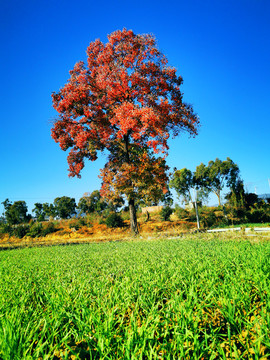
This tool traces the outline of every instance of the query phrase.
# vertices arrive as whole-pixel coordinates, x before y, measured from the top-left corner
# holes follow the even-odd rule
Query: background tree
[[[65,196],[61,196],[63,197],[57,197],[54,201],[54,205],[56,212],[57,215],[62,219],[66,219],[72,217],[76,212],[76,202],[74,198],[72,198]]]
[[[209,194],[209,190],[201,185],[201,183],[197,181],[197,179],[192,171],[186,168],[184,168],[180,170],[175,169],[175,170],[170,181],[169,186],[175,190],[179,199],[184,201],[186,203],[192,202],[194,206],[194,201],[203,202],[208,200]],[[194,195],[196,191],[196,200]]]
[[[111,201],[108,202],[104,197],[102,197],[99,190],[95,190],[91,193],[85,193],[82,198],[81,197],[79,201],[77,207],[79,209],[80,213],[81,214],[85,213],[86,214],[97,212],[99,214],[100,214],[105,211],[104,210],[108,209],[110,211],[116,211],[121,207],[124,205],[124,199],[121,197],[116,197]]]
[[[8,224],[14,225],[28,222],[30,220],[31,216],[27,214],[28,209],[25,201],[16,201],[12,204],[7,198],[2,204],[4,205],[5,217]]]
[[[245,203],[245,199],[246,195],[245,193],[243,180],[239,178],[231,189],[229,193],[225,196],[225,198],[232,207],[237,208],[244,208],[246,204]]]
[[[57,212],[55,206],[52,204],[47,203],[43,203],[42,206],[43,206],[43,210],[45,215],[46,216],[50,218],[55,218],[53,217],[57,216]]]
[[[82,62],[78,62],[70,73],[71,77],[66,85],[57,93],[53,93],[53,105],[59,115],[52,129],[52,136],[64,151],[70,149],[68,157],[70,176],[79,176],[86,159],[93,161],[97,159],[99,151],[107,150],[108,155],[108,161],[101,172],[102,184],[102,195],[109,198],[125,194],[129,205],[130,213],[131,229],[134,233],[138,233],[135,206],[135,200],[150,194],[149,189],[155,190],[153,184],[148,182],[154,178],[148,175],[145,169],[155,169],[154,177],[157,183],[165,192],[166,168],[163,164],[161,159],[156,159],[154,155],[160,153],[166,156],[168,149],[168,139],[171,135],[176,136],[182,131],[186,131],[193,135],[197,134],[198,119],[191,106],[183,102],[180,87],[183,81],[181,77],[176,75],[176,69],[169,66],[166,58],[157,48],[155,38],[151,35],[136,35],[130,30],[114,31],[108,38],[108,43],[104,44],[99,40],[91,42],[87,50],[87,66]],[[160,162],[163,166],[157,172],[157,166]],[[143,178],[139,179],[137,175],[138,169]],[[139,157],[143,157],[144,162],[140,161]],[[137,166],[143,166],[143,171]]]
[[[37,219],[37,221],[44,221],[45,219],[45,214],[44,210],[43,205],[42,203],[35,203],[34,206],[35,206],[33,210],[31,211],[35,214],[34,215]]]
[[[239,169],[237,165],[229,158],[224,161],[219,160],[217,157],[215,161],[209,161],[208,166],[205,166],[203,163],[197,166],[195,173],[196,181],[213,193],[215,193],[218,198],[219,206],[221,206],[221,192],[225,186],[231,189],[236,188],[236,184],[239,179]]]
[[[96,212],[99,214],[101,214],[103,210],[107,208],[108,206],[107,202],[101,197],[99,190],[95,190],[91,193],[85,193],[81,199],[79,200],[77,208],[79,209],[81,214],[83,213],[87,214],[91,213]]]

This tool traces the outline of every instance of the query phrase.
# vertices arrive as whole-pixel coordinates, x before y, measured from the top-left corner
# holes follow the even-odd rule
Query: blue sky
[[[270,177],[269,147],[270,121],[269,107],[270,103],[269,85],[270,81],[270,4],[269,0],[183,1],[143,1],[105,0],[101,2],[81,0],[74,1],[36,0],[27,1],[0,0],[1,66],[1,118],[0,149],[1,157],[0,202],[8,198],[12,201],[25,200],[31,212],[35,202],[52,202],[58,196],[70,196],[79,199],[83,194],[100,188],[99,172],[106,160],[105,155],[93,163],[88,161],[80,179],[68,178],[66,154],[51,138],[50,131],[53,120],[57,115],[52,107],[51,94],[65,84],[75,63],[80,60],[86,60],[86,49],[90,42],[98,38],[105,42],[109,33],[122,28],[132,29],[136,33],[151,33],[155,35],[160,49],[167,57],[170,65],[175,66],[184,80],[183,88],[185,101],[192,103],[202,122],[197,138],[190,138],[185,134],[170,141],[170,151],[167,160],[170,167],[195,169],[201,162],[205,163],[218,157],[223,160],[229,157],[238,164],[243,179],[249,192],[270,193],[268,181]],[[0,213],[4,210],[1,204]]]

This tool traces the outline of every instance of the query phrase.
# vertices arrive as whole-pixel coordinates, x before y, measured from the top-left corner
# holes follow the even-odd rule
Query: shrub
[[[173,212],[173,210],[168,206],[164,207],[163,207],[160,213],[160,216],[163,221],[168,221],[170,220],[170,216]]]
[[[77,219],[72,219],[69,223],[69,228],[72,229],[78,230],[84,226],[88,226],[87,221],[87,219],[83,217],[81,217]]]
[[[53,222],[49,222],[45,227],[43,227],[41,235],[44,236],[48,235],[49,234],[57,231]]]
[[[22,238],[27,234],[29,230],[29,226],[27,225],[17,225],[17,226],[13,228],[13,230],[12,234],[16,237],[21,239]]]
[[[111,228],[122,227],[124,226],[124,224],[123,220],[119,214],[115,213],[111,213],[105,220],[105,224],[109,227]]]
[[[127,211],[123,211],[122,209],[121,214],[121,216],[123,220],[130,220],[130,215],[129,210]]]
[[[203,224],[204,228],[208,228],[211,227],[217,223],[217,218],[215,212],[216,211],[208,211],[210,212],[201,214],[200,219],[201,223]]]
[[[250,210],[247,215],[249,221],[253,223],[262,223],[267,222],[270,220],[270,216],[267,212],[266,209],[260,208],[254,208]]]
[[[178,206],[175,207],[175,212],[177,216],[180,219],[178,220],[186,219],[189,215],[188,211],[183,208],[182,208]]]
[[[29,231],[28,231],[27,235],[31,237],[39,237],[43,234],[42,233],[43,228],[42,223],[36,222],[38,223],[33,223],[30,227]]]
[[[0,234],[7,234],[11,236],[13,232],[13,229],[11,225],[7,224],[1,224],[0,229]]]

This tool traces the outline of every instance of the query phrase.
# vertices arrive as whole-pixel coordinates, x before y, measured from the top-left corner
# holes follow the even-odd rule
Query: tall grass
[[[268,359],[270,355],[269,327],[270,321],[269,283],[270,279],[270,243],[265,241],[257,242],[221,239],[210,236],[197,235],[192,237],[175,240],[162,240],[105,243],[97,244],[36,248],[2,251],[0,255],[0,360],[31,359],[230,359]]]

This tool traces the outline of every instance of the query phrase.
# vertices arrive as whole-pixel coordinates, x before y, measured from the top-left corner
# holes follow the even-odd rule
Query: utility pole
[[[197,189],[196,192],[194,188],[193,191],[194,189],[194,198],[195,202],[194,200],[195,208],[197,222],[197,226],[198,230],[200,230],[200,226],[199,217],[197,203]]]

